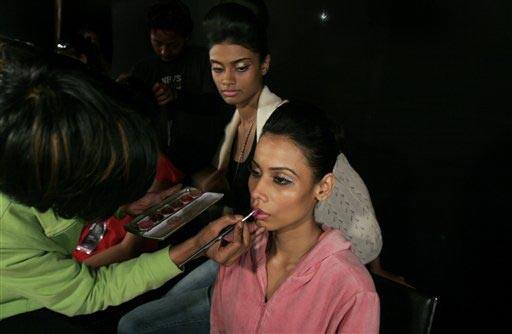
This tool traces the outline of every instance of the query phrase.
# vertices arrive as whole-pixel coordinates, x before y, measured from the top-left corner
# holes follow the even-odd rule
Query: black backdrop
[[[450,326],[457,330],[494,329],[504,320],[505,311],[500,302],[507,289],[505,247],[509,239],[508,231],[509,155],[511,151],[510,79],[512,72],[512,2],[505,0],[488,1],[438,0],[364,0],[268,1],[271,20],[269,31],[273,61],[269,83],[273,91],[286,98],[306,100],[321,105],[345,130],[347,156],[368,185],[384,235],[383,262],[388,269],[402,275],[419,287],[441,294],[438,330],[443,331]],[[75,20],[91,20],[83,16],[91,15],[103,23],[98,25],[108,41],[112,32],[114,75],[127,71],[134,62],[150,52],[144,20],[144,12],[149,0],[113,0],[110,8],[107,1],[92,1],[85,7],[75,6],[64,19],[64,30],[68,32]],[[0,32],[46,45],[51,45],[52,12],[43,5],[51,6],[51,1],[8,1],[0,12]],[[215,1],[207,0],[187,0],[197,23]],[[201,24],[197,24],[191,43],[204,44]],[[319,18],[322,11],[329,17],[325,22]]]

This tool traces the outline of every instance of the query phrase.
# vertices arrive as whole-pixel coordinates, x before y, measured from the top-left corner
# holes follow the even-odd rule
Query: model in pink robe
[[[229,267],[221,266],[214,287],[211,312],[211,333],[379,333],[379,299],[370,275],[350,249],[351,245],[339,231],[323,225],[323,231],[318,242],[300,261],[292,273],[274,293],[268,301],[264,300],[267,283],[266,260],[267,233],[263,234],[254,244],[252,249],[240,258],[239,262]]]

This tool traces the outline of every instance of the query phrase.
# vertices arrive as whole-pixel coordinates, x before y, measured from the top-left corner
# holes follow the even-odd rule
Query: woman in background
[[[229,204],[234,212],[243,214],[250,209],[247,182],[249,175],[248,168],[263,127],[267,120],[277,107],[286,102],[270,91],[264,83],[264,79],[270,68],[271,59],[269,51],[266,30],[268,15],[264,6],[258,6],[256,11],[235,3],[225,3],[212,8],[205,18],[204,25],[207,36],[213,78],[218,90],[225,102],[236,107],[232,120],[226,127],[225,134],[216,162],[217,174],[210,182],[206,182],[205,188],[215,181],[219,174],[225,176],[230,190],[232,200]],[[366,186],[359,176],[352,168],[344,155],[340,152],[334,170],[335,176],[338,180],[333,196],[326,202],[318,206],[315,212],[316,217],[331,226],[344,230],[353,243],[353,250],[363,263],[368,263],[378,256],[382,243],[380,231]]]

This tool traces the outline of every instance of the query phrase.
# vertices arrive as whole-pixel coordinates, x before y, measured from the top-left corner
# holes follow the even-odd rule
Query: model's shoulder
[[[374,284],[370,274],[364,265],[359,260],[350,249],[345,249],[337,252],[325,259],[322,264],[324,275],[324,280],[329,281],[330,286],[336,286],[342,289],[348,289],[357,292],[375,292]]]

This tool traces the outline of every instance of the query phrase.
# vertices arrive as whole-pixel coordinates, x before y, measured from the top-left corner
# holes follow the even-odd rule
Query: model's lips
[[[222,90],[221,92],[223,96],[228,97],[232,97],[236,96],[239,92],[239,90]]]
[[[270,216],[271,215],[262,210],[258,208],[253,208],[258,211],[256,211],[253,217],[257,220],[263,220],[263,221],[269,218]]]

